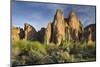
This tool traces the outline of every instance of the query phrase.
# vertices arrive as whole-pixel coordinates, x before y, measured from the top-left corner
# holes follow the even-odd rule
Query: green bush
[[[87,45],[89,44],[85,41],[84,42],[80,42],[76,41],[78,42],[66,41],[62,41],[60,46],[55,45],[57,44],[52,43],[48,44],[48,45],[40,43],[41,42],[35,41],[20,40],[18,41],[12,41],[12,58],[11,56],[12,60],[11,59],[13,66],[16,65],[21,65],[36,64],[45,64],[58,63],[73,62],[87,61],[91,61],[95,60],[96,54],[96,48],[95,43],[94,41],[91,45]]]

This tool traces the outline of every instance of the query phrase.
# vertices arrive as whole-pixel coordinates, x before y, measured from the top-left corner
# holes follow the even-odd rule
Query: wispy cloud
[[[73,10],[76,12],[79,18],[84,26],[87,26],[88,24],[95,23],[95,7],[93,6],[87,6],[73,5],[69,4],[71,5],[56,4],[39,3],[31,2],[33,3],[29,2],[13,2],[12,7],[12,23],[13,25],[17,25],[21,26],[25,23],[27,23],[25,22],[29,23],[34,26],[37,30],[41,29],[41,27],[46,27],[48,23],[48,22],[53,21],[54,16],[56,11],[56,9],[60,9],[64,12],[64,16],[67,17],[68,17],[69,12]]]

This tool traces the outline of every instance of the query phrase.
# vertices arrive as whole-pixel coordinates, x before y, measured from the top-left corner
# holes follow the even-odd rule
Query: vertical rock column
[[[53,24],[53,42],[57,44],[59,46],[60,45],[62,40],[65,40],[65,28],[64,19],[63,12],[59,9],[57,9],[54,19]]]
[[[71,34],[72,38],[74,41],[79,40],[79,35],[82,30],[81,31],[81,27],[82,29],[81,24],[75,12],[73,11],[72,10],[69,14],[69,25],[71,28]]]
[[[48,23],[48,25],[46,29],[45,35],[46,39],[46,44],[49,44],[51,39],[51,23]]]

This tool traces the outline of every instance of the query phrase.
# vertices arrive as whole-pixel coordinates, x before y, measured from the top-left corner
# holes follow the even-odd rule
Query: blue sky
[[[82,22],[83,26],[86,26],[90,24],[95,23],[95,13],[96,9],[95,11],[95,6],[85,6],[79,5],[63,4],[55,4],[51,3],[53,4],[48,3],[50,4],[44,3],[28,2],[13,1],[12,4],[12,25],[19,27],[23,27],[24,25],[24,23],[28,23],[32,25],[36,30],[40,30],[42,26],[43,27],[46,27],[49,22],[52,22],[56,11],[56,9],[61,9],[64,13],[64,17],[67,18],[70,11],[75,11],[77,15],[81,22]]]

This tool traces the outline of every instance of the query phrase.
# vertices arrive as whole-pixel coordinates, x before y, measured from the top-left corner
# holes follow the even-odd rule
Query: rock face
[[[62,10],[58,9],[57,10],[55,16],[54,14],[54,19],[53,21],[48,23],[47,28],[40,28],[42,29],[37,32],[33,26],[29,24],[25,23],[24,26],[24,31],[22,28],[14,27],[12,29],[12,39],[15,40],[25,39],[28,40],[33,40],[31,41],[35,40],[39,41],[39,42],[48,44],[52,42],[56,44],[58,47],[64,39],[65,40],[67,41],[65,42],[70,41],[80,41],[87,40],[90,44],[91,42],[96,40],[95,36],[96,32],[95,29],[96,31],[95,26],[95,24],[92,24],[84,28],[83,29],[83,25],[82,25],[80,20],[78,19],[77,14],[73,11],[70,12],[68,18],[64,18],[64,16]]]
[[[22,28],[14,27],[13,25],[12,30],[12,40],[17,41],[24,38],[25,37],[24,30]]]
[[[79,35],[81,35],[81,34],[83,30],[82,23],[81,25],[80,21],[77,16],[75,12],[73,11],[72,10],[69,14],[68,25],[69,23],[70,29],[72,40],[79,40],[79,36],[80,37]]]
[[[47,29],[44,28],[40,28],[42,29],[38,31],[37,34],[37,40],[41,42],[42,43],[44,43],[45,31]]]
[[[96,41],[96,35],[95,37],[96,31],[96,25],[95,24],[92,24],[88,25],[88,26],[84,28],[84,36],[86,40],[87,38],[88,43],[91,43],[92,41]]]
[[[61,41],[64,40],[65,40],[65,26],[63,12],[59,9],[58,8],[54,17],[53,26],[53,33],[52,38],[53,42],[57,44],[58,45],[60,45]]]
[[[20,31],[19,35],[20,39],[24,39],[25,37],[25,33],[23,29],[24,28],[20,28]]]
[[[36,36],[37,33],[34,27],[29,24],[25,23],[24,25],[25,37],[26,40],[36,40],[37,38],[37,34]]]
[[[51,29],[52,31],[51,23],[48,23],[48,25],[46,29],[45,36],[45,37],[47,41],[46,41],[47,43],[48,45],[51,40],[51,33],[52,35]]]
[[[71,35],[70,28],[67,22],[65,20],[65,37],[66,41],[70,41],[71,39]]]
[[[73,11],[69,13],[69,24],[72,29],[75,30],[79,31],[80,30],[79,26],[80,28],[79,20],[75,12]]]
[[[20,33],[20,29],[17,27],[12,27],[12,40],[15,40],[16,41],[20,39],[19,34]]]

